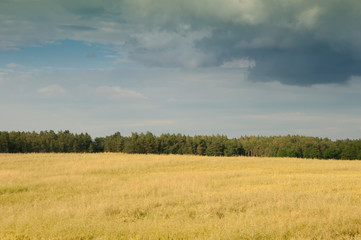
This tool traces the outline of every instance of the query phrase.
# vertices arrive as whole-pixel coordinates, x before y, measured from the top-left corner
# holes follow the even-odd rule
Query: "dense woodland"
[[[270,137],[256,136],[246,136],[230,139],[223,135],[201,136],[187,136],[179,134],[164,134],[156,136],[149,132],[145,133],[132,133],[131,136],[123,136],[118,132],[110,136],[103,137],[99,137],[92,139],[88,133],[74,134],[67,131],[60,131],[56,134],[54,131],[28,132],[10,132],[2,131],[0,134],[0,152],[7,153],[55,152],[110,152],[167,154],[189,154],[215,156],[254,156],[277,157],[317,158],[326,159],[361,159],[361,139],[357,140],[339,140],[333,141],[327,138],[322,138],[298,136],[274,136]]]

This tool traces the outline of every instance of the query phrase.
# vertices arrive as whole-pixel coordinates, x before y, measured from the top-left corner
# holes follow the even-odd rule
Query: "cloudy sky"
[[[89,132],[93,137],[109,135],[117,131],[125,135],[135,132],[150,131],[158,135],[162,133],[203,134],[223,134],[233,137],[248,135],[281,135],[294,134],[342,139],[346,138],[357,139],[361,137],[361,32],[359,26],[361,19],[361,1],[354,0],[171,0],[0,0],[0,130],[11,131],[69,130],[73,132]]]

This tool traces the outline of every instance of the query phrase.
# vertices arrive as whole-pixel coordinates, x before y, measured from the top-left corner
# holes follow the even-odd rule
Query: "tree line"
[[[69,130],[56,132],[52,131],[30,132],[13,132],[0,131],[0,152],[5,153],[57,152],[73,152],[78,153],[91,152],[117,152],[146,154],[150,153],[155,154],[186,154],[216,156],[247,156],[270,157],[290,157],[307,158],[330,159],[361,159],[361,139],[357,140],[349,140],[351,139],[333,141],[327,138],[310,137],[300,136],[273,136],[269,137],[259,136],[243,136],[239,138],[229,138],[223,135],[201,136],[188,136],[180,134],[164,134],[156,136],[149,132],[143,133],[133,133],[129,136],[123,136],[118,132],[109,136],[92,139],[88,133],[74,134],[68,131]]]

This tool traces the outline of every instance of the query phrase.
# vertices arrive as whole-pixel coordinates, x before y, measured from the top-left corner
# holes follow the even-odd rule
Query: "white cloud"
[[[52,85],[42,88],[38,89],[37,92],[46,96],[54,96],[61,95],[66,93],[66,89],[58,85]]]
[[[142,95],[142,94],[132,90],[127,89],[123,89],[118,86],[101,86],[96,89],[96,91],[97,93],[105,95],[112,99],[146,99],[147,97]]]
[[[17,68],[22,67],[22,65],[14,63],[11,63],[4,65],[8,68]]]

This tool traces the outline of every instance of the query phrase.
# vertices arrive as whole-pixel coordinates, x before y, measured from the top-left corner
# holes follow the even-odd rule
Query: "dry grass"
[[[230,158],[216,157],[109,154],[0,154],[0,239],[130,239],[361,239],[361,161],[331,161],[290,159],[256,158],[234,157]]]

